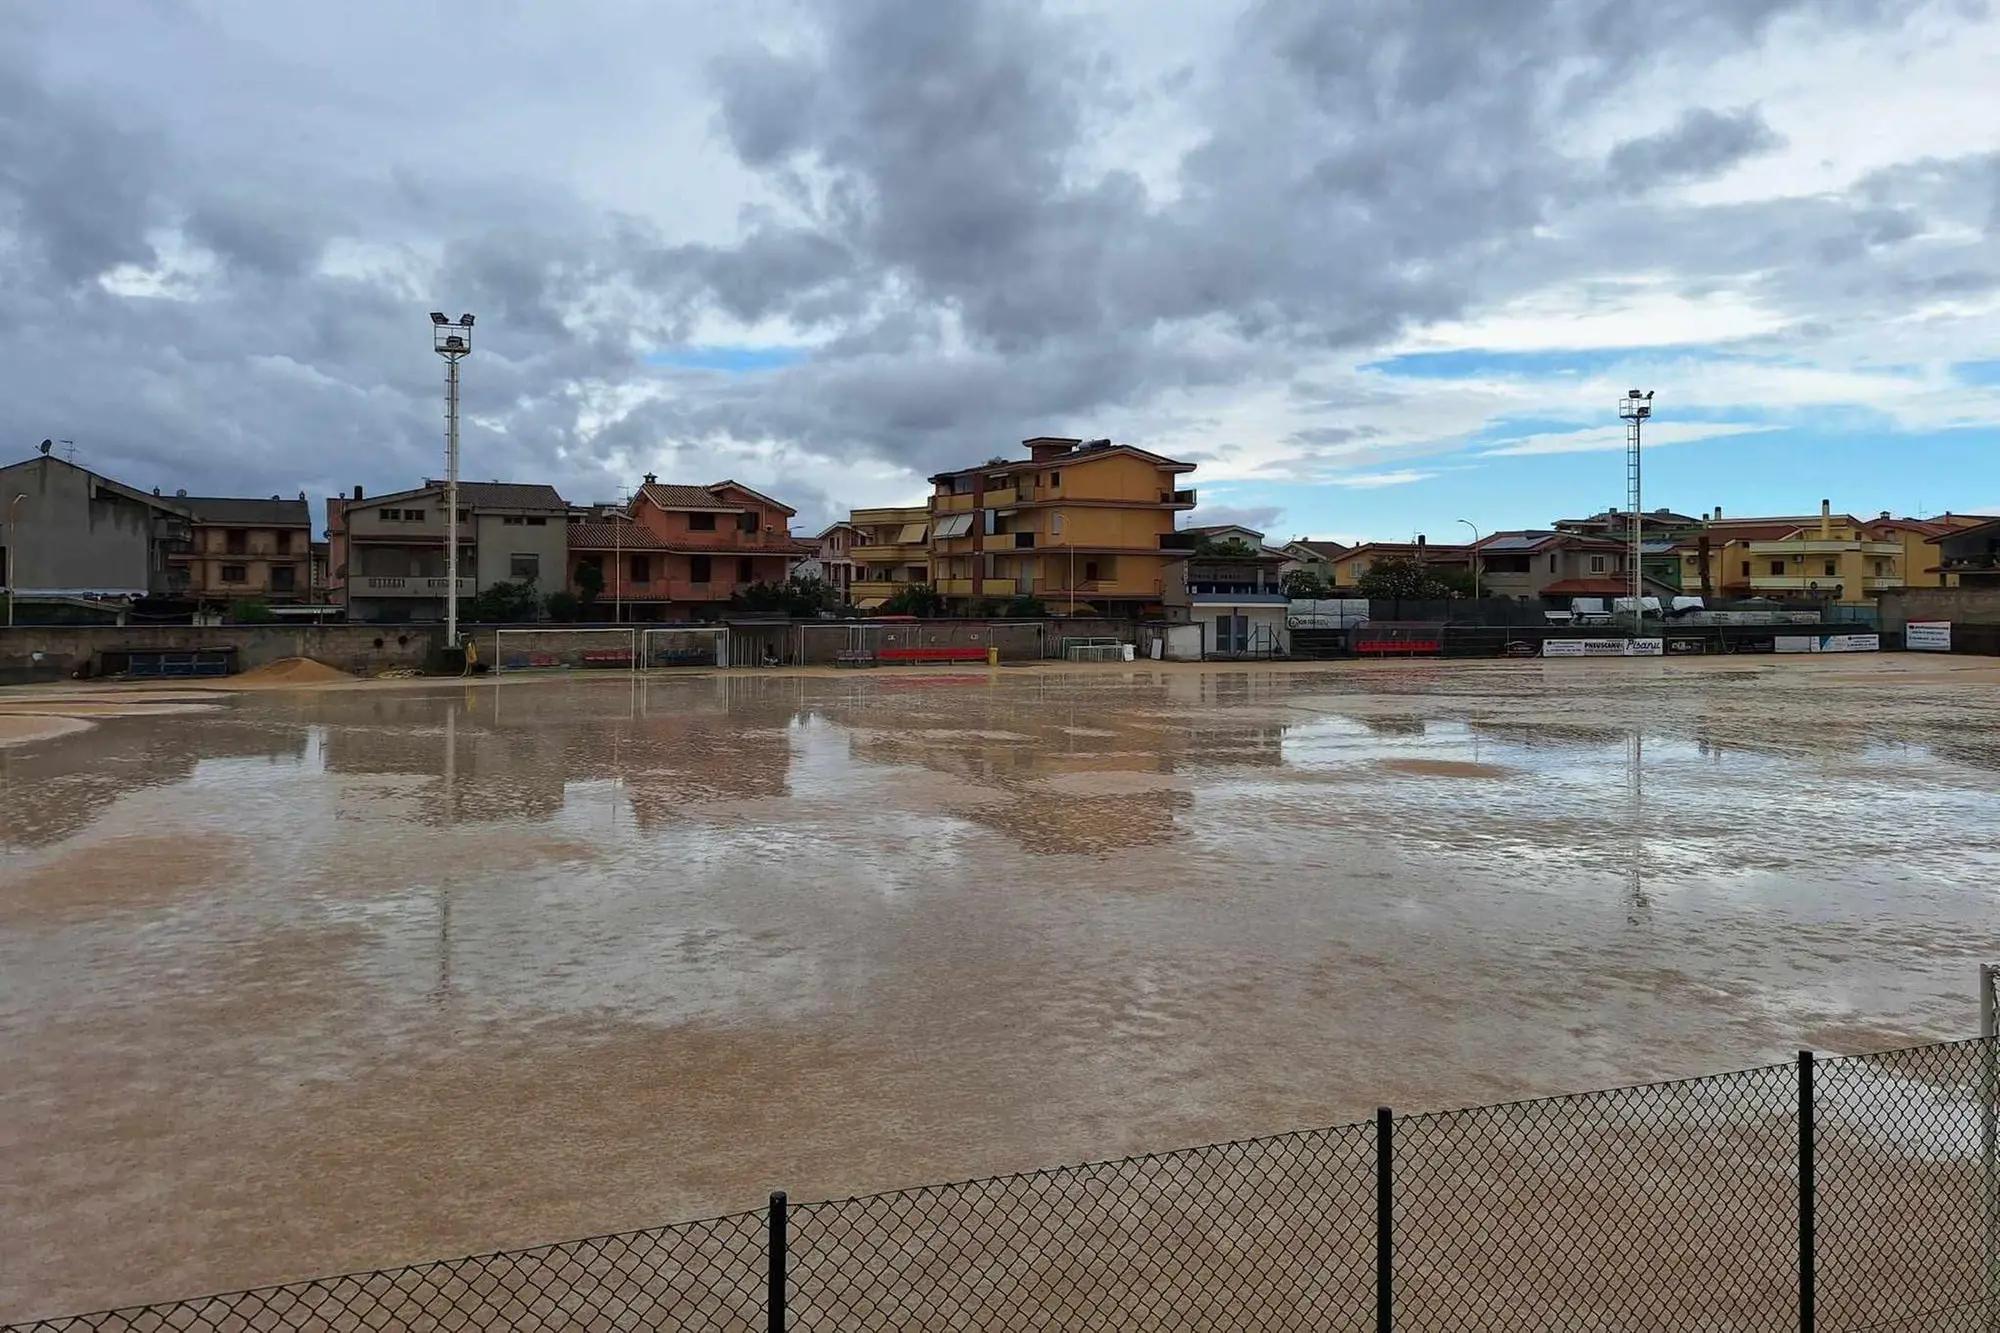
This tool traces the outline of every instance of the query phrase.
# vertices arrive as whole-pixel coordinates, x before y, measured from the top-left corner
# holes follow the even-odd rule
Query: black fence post
[[[1376,1116],[1377,1255],[1376,1294],[1376,1333],[1392,1333],[1394,1324],[1393,1309],[1393,1115],[1389,1107],[1380,1107]]]
[[[767,1333],[784,1333],[787,1325],[786,1294],[788,1226],[788,1203],[785,1191],[775,1191],[770,1194],[768,1217]]]
[[[1816,1219],[1815,1068],[1813,1051],[1801,1050],[1798,1056],[1799,1188],[1798,1236],[1799,1298],[1798,1314],[1800,1331],[1810,1333],[1816,1326]]]

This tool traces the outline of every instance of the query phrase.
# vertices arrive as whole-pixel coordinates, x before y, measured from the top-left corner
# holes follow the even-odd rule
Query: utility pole
[[[458,523],[459,435],[459,363],[470,351],[474,315],[464,313],[455,324],[440,312],[432,312],[430,318],[434,327],[434,349],[447,363],[446,388],[446,583],[447,648],[459,647],[458,618],[458,570],[459,566]]]
[[[1468,527],[1473,532],[1474,542],[1469,553],[1473,579],[1473,597],[1476,602],[1480,597],[1480,560],[1479,543],[1482,537],[1479,530],[1471,521],[1460,518],[1457,522]]]
[[[11,628],[15,623],[15,586],[17,582],[18,562],[20,558],[17,515],[18,507],[28,497],[26,493],[17,493],[9,503],[7,524],[5,530],[6,543],[5,548],[7,558],[5,571],[7,592],[7,625]]]
[[[1642,539],[1643,525],[1641,460],[1641,435],[1643,423],[1651,417],[1653,392],[1632,388],[1620,402],[1619,415],[1627,425],[1628,504],[1630,512],[1630,551],[1629,586],[1632,605],[1634,638],[1643,631],[1643,612],[1640,600],[1643,589],[1642,565],[1643,545]]]

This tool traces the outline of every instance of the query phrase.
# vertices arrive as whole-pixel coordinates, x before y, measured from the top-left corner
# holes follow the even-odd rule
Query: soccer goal
[[[1065,637],[1060,641],[1059,648],[1061,656],[1064,660],[1075,662],[1112,662],[1125,660],[1129,646],[1119,639],[1106,637]]]
[[[727,667],[729,663],[730,630],[725,626],[650,628],[643,632],[641,668],[648,671],[678,667]]]
[[[847,667],[875,666],[879,660],[884,638],[882,625],[851,623],[803,624],[798,627],[797,659],[801,665],[827,665]]]
[[[630,672],[636,669],[638,631],[630,626],[614,628],[505,630],[495,631],[494,668],[500,672],[598,669]]]

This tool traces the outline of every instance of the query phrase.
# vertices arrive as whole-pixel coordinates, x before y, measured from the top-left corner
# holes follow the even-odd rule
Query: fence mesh
[[[563,1329],[630,1330],[669,1328],[717,1333],[764,1328],[766,1220],[761,1212],[745,1214],[510,1252],[290,1284],[166,1304],[144,1306],[9,1326],[7,1333],[332,1333],[384,1330]]]
[[[1416,1330],[1586,1329],[1753,1330],[1806,1326],[1806,1271],[1814,1276],[1818,1328],[1936,1333],[2000,1329],[2000,1189],[1996,1189],[1996,1042],[1992,1038],[1814,1062],[1810,1085],[1798,1065],[1393,1120],[1388,1138],[1370,1122],[1074,1167],[752,1213],[510,1252],[9,1326],[0,1333],[232,1333],[479,1329],[886,1330],[917,1329],[1365,1329],[1393,1302],[1395,1327]],[[1378,1284],[1379,1164],[1388,1159],[1391,1282]],[[788,1237],[789,1254],[776,1261],[790,1308],[774,1319],[772,1225]],[[1802,1192],[1804,1162],[1813,1163],[1816,1189]]]
[[[1373,1129],[1364,1125],[797,1208],[792,1213],[791,1327],[801,1330],[1230,1328],[1279,1329],[1360,1327],[1373,1319]]]
[[[1397,1123],[1394,1134],[1396,1311],[1402,1327],[1444,1330],[1547,1328],[1766,1329],[1785,1327],[1796,1309],[1797,1199],[1796,1070],[1782,1065],[1709,1078],[1410,1118]]]
[[[1977,1040],[1822,1062],[1816,1073],[1817,1245],[1818,1308],[1822,1327],[1841,1330],[1887,1329],[1929,1332],[2000,1329],[2000,1213],[1994,1212],[1992,1138],[1995,1042]]]

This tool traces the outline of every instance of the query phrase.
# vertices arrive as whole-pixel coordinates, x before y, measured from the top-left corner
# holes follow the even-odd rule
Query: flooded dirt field
[[[2000,672],[1956,658],[1769,663],[1391,664],[1327,668],[630,677],[190,696],[154,707],[32,705],[86,721],[80,729],[15,722],[0,769],[0,1321],[533,1243],[755,1206],[772,1186],[812,1198],[1339,1122],[1389,1103],[1406,1112],[1762,1063],[1801,1047],[1855,1051],[1972,1032],[1974,964],[2000,952]]]

